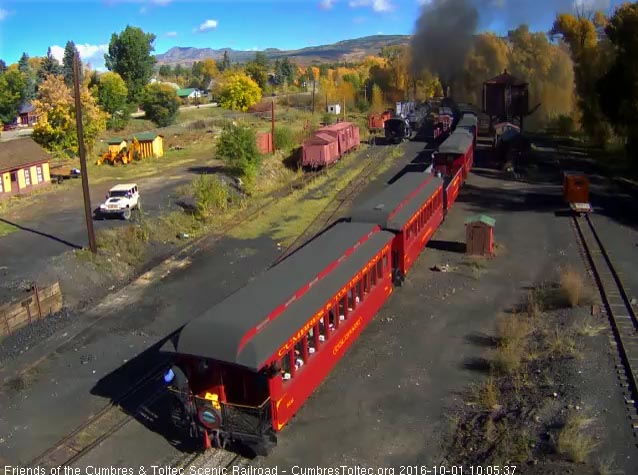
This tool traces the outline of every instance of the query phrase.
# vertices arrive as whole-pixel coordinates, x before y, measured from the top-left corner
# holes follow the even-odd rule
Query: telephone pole
[[[272,152],[274,155],[275,151],[275,102],[276,101],[272,100],[271,107],[271,123],[272,143]]]
[[[76,52],[73,58],[74,84],[76,119],[78,142],[81,174],[84,202],[85,214],[89,245],[89,247],[92,253],[97,253],[97,247],[93,225],[91,205],[86,162],[86,153],[84,144],[83,133],[82,115],[80,94],[79,75],[79,62],[78,53]]]

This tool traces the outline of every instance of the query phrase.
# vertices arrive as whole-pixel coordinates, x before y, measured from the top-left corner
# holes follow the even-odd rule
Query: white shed
[[[327,111],[329,112],[327,113],[338,115],[341,113],[341,108],[340,104],[331,104],[333,105],[328,105]]]

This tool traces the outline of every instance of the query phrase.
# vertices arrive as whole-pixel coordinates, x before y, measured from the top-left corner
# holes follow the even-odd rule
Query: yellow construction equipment
[[[112,150],[106,152],[96,161],[97,166],[107,163],[111,165],[127,164],[133,162],[131,161],[141,159],[141,148],[138,140],[134,138],[130,147],[124,147],[118,153]]]

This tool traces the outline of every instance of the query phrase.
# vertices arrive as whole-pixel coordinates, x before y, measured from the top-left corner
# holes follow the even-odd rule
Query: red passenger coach
[[[433,163],[433,173],[440,173],[444,177],[451,179],[456,175],[457,171],[462,170],[462,179],[465,180],[473,165],[474,150],[473,141],[473,135],[466,130],[458,129],[449,136],[440,146],[437,152],[435,152]]]
[[[196,426],[208,442],[211,436],[222,445],[231,440],[239,441],[251,447],[258,453],[264,453],[276,443],[276,432],[281,430],[349,348],[392,292],[391,246],[394,235],[369,223],[338,223],[299,250],[205,313],[187,324],[162,350],[174,354],[175,363],[171,371],[180,378],[173,378],[172,389],[178,407],[196,420]]]
[[[365,222],[376,223],[384,229],[393,231],[396,235],[392,245],[392,256],[394,280],[398,283],[404,277],[443,219],[443,180],[426,173],[406,173],[399,180],[388,186],[380,193],[353,210],[351,217],[351,222]]]
[[[302,166],[314,168],[318,168],[330,165],[339,159],[339,146],[336,138],[327,134],[318,132],[312,137],[304,142],[302,148]]]

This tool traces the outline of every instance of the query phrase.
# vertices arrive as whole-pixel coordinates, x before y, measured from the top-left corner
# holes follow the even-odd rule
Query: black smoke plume
[[[443,87],[444,94],[448,95],[450,89],[461,82],[466,58],[473,44],[473,38],[479,24],[479,14],[472,0],[432,0],[430,4],[425,5],[416,24],[416,31],[411,41],[412,53],[412,70],[417,75],[425,69],[438,76]]]

